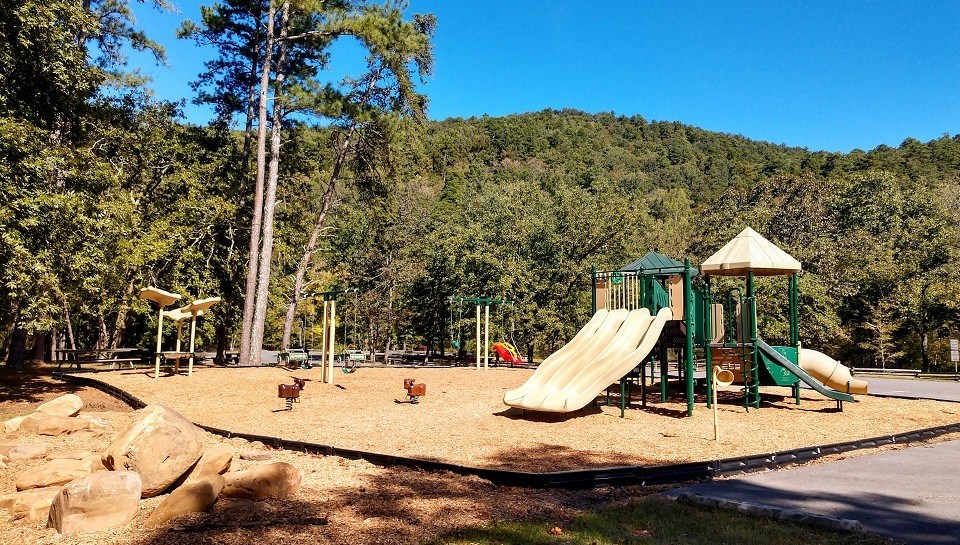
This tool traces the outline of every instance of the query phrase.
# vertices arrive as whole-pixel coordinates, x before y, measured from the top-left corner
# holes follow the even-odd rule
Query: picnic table
[[[54,357],[59,369],[66,362],[69,369],[75,365],[79,371],[82,364],[110,364],[110,368],[113,369],[126,363],[133,369],[134,363],[142,361],[138,348],[116,348],[114,349],[59,349],[54,351]]]
[[[202,353],[195,353],[180,351],[162,351],[160,354],[165,362],[169,361],[173,361],[174,370],[173,372],[176,376],[180,371],[180,364],[182,360],[188,360],[192,357],[201,360],[205,357]]]

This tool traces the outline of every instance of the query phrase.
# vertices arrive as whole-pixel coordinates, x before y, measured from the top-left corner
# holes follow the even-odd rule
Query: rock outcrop
[[[142,486],[140,475],[132,471],[105,471],[95,473],[73,480],[62,488],[50,507],[47,527],[56,529],[61,534],[95,531],[122,525],[130,521],[139,513]]]
[[[91,460],[54,459],[23,471],[16,480],[16,489],[20,491],[36,488],[42,488],[57,485],[63,485],[79,477],[85,476],[93,472],[93,466]]]
[[[257,500],[272,498],[282,499],[298,491],[301,483],[301,474],[297,468],[285,462],[274,463],[242,471],[228,473],[224,475],[226,483],[222,493],[223,497]]]
[[[20,426],[22,422],[26,417],[26,415],[22,416],[16,417],[6,420],[4,423],[4,431],[7,433],[14,433],[18,431]]]
[[[47,453],[47,448],[41,445],[36,445],[30,444],[28,445],[18,445],[14,446],[7,451],[7,457],[13,460],[18,460],[36,459],[45,457]]]
[[[42,404],[36,409],[36,412],[54,416],[73,417],[78,415],[83,406],[83,402],[79,396],[75,394],[64,394],[52,400]]]
[[[36,488],[10,494],[0,497],[0,509],[6,509],[10,515],[16,519],[26,517],[32,520],[39,520],[47,518],[50,506],[60,491],[60,485],[44,488]]]
[[[154,510],[145,522],[145,526],[152,527],[162,524],[178,516],[191,513],[205,512],[211,509],[217,501],[225,483],[224,477],[215,473],[188,482],[176,489],[163,500]]]
[[[90,424],[89,420],[63,416],[46,414],[37,412],[27,416],[20,424],[19,431],[44,435],[57,436],[63,434],[68,434],[89,428]]]
[[[200,429],[171,409],[159,404],[149,406],[139,411],[141,415],[133,424],[118,436],[102,455],[103,465],[108,469],[118,471],[128,470],[137,472],[142,480],[142,493],[144,498],[159,495],[192,467],[202,455],[204,435]]]
[[[225,443],[219,443],[206,449],[196,464],[185,476],[182,481],[187,482],[212,475],[221,475],[227,472],[230,467],[234,457],[234,451],[232,447]]]

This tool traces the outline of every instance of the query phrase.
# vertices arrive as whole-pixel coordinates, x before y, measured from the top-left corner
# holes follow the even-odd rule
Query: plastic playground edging
[[[401,466],[434,471],[447,471],[462,475],[474,475],[501,486],[538,488],[586,489],[612,486],[677,484],[693,481],[702,481],[810,462],[821,457],[894,444],[902,444],[927,440],[950,433],[960,432],[960,423],[951,424],[895,434],[832,444],[799,448],[769,453],[699,462],[653,466],[622,466],[539,473],[473,467],[444,462],[339,448],[334,446],[232,431],[194,423],[207,432],[227,438],[240,438],[250,441],[256,441],[275,448],[326,456],[336,456],[353,460],[364,460],[379,466]],[[56,371],[52,376],[63,381],[96,388],[126,403],[135,409],[145,408],[147,404],[131,394],[110,384],[90,377]]]

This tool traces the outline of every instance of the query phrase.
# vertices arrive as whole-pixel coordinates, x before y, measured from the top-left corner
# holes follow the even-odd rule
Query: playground
[[[477,468],[540,472],[634,465],[653,466],[743,457],[903,433],[960,421],[960,408],[948,402],[869,397],[869,384],[828,355],[800,345],[800,262],[748,227],[695,268],[687,258],[683,262],[652,251],[617,271],[592,271],[592,318],[568,341],[533,368],[489,368],[489,349],[468,368],[428,368],[338,367],[334,358],[337,291],[324,295],[324,353],[319,365],[233,369],[205,369],[159,378],[159,369],[103,374],[103,380],[145,401],[170,405],[195,422],[223,430]],[[780,298],[786,314],[783,346],[769,345],[760,335],[755,277],[786,277],[786,292]],[[463,348],[463,333],[454,336],[454,304],[459,305],[462,325],[464,304],[476,307],[475,347],[491,347],[490,326],[491,306],[513,307],[513,300],[488,297],[450,297],[451,341],[456,349]],[[514,346],[511,314],[510,338],[491,345],[507,361],[522,361]]]
[[[946,402],[865,397],[838,412],[835,403],[810,390],[801,389],[801,404],[797,407],[790,388],[763,388],[763,409],[744,409],[739,388],[732,386],[719,388],[721,441],[713,441],[712,412],[702,409],[687,418],[685,397],[678,391],[665,403],[659,402],[659,388],[649,388],[647,409],[639,410],[639,391],[635,388],[631,408],[621,420],[616,391],[607,407],[603,395],[597,404],[572,414],[539,413],[507,407],[501,402],[504,392],[523,383],[534,372],[526,369],[494,368],[485,371],[472,368],[361,368],[349,375],[336,371],[334,384],[322,384],[320,368],[296,371],[267,367],[234,369],[196,368],[193,377],[171,376],[155,380],[149,372],[122,371],[97,374],[96,378],[121,388],[146,402],[167,403],[195,422],[228,430],[332,445],[336,447],[447,462],[476,467],[509,469],[536,472],[638,464],[656,465],[748,455],[853,440],[960,422],[960,405]],[[276,412],[284,406],[277,396],[277,383],[291,383],[291,375],[309,380],[292,410]],[[416,406],[405,402],[404,378],[426,384],[427,392]],[[697,400],[701,407],[706,395],[700,393]]]
[[[87,384],[172,408],[194,423],[213,428],[237,449],[258,449],[271,459],[289,462],[304,476],[305,491],[298,497],[255,508],[227,499],[209,514],[181,520],[211,534],[219,523],[232,528],[240,517],[254,524],[316,524],[309,534],[329,537],[331,542],[375,542],[371,535],[403,534],[403,541],[424,541],[409,529],[422,526],[433,535],[506,517],[567,520],[592,499],[591,492],[533,491],[498,481],[499,470],[533,474],[581,470],[580,474],[614,474],[628,466],[701,466],[722,459],[733,474],[745,459],[768,460],[770,453],[811,450],[821,446],[896,436],[939,441],[955,438],[960,409],[956,402],[869,396],[869,384],[827,354],[801,346],[798,277],[800,264],[748,228],[697,268],[652,251],[619,271],[592,271],[592,316],[578,333],[536,366],[526,365],[501,317],[499,341],[490,337],[490,305],[513,306],[512,300],[489,297],[449,298],[476,307],[475,346],[488,348],[467,366],[379,366],[334,356],[355,353],[336,339],[336,294],[324,294],[323,357],[313,366],[307,352],[289,353],[263,366],[226,367],[194,361],[194,334],[197,318],[220,299],[196,300],[181,309],[163,310],[180,296],[151,287],[140,294],[158,306],[158,323],[165,317],[177,324],[176,352],[162,353],[163,329],[158,325],[157,353],[173,361],[162,373],[159,357],[146,368],[114,369],[83,377],[38,380],[34,402],[71,383]],[[788,335],[772,346],[759,335],[755,276],[787,276]],[[82,388],[103,411],[93,413],[111,429],[124,428],[135,415],[102,392]],[[155,544],[181,542],[179,526],[155,535],[137,521],[131,533],[106,542]],[[72,436],[40,440],[40,445],[57,449],[102,450],[111,435],[101,432],[85,442]],[[886,441],[865,441],[867,450],[823,449],[825,460],[861,455]],[[389,466],[333,456],[311,456],[331,449],[360,452]],[[18,525],[11,529],[19,541],[46,542],[34,526]],[[635,500],[655,490],[634,480],[616,493]],[[725,278],[723,296],[711,292],[711,275],[746,278],[743,290]],[[31,402],[0,403],[3,419],[30,412]],[[453,472],[411,470],[411,459],[445,464]],[[329,509],[337,526],[328,534],[329,518],[314,516],[317,504]],[[237,469],[254,468],[257,459],[241,456]],[[531,512],[526,496],[536,496],[544,505]],[[160,509],[155,500],[144,499],[140,510]],[[490,350],[499,355],[505,366],[490,366]],[[461,515],[454,520],[438,515],[451,507]],[[189,325],[189,351],[184,353],[184,325]],[[207,432],[208,448],[223,440]],[[390,457],[405,458],[408,465],[390,465]],[[266,450],[283,439],[287,450]],[[175,364],[178,358],[188,360],[185,370]],[[3,484],[10,489],[13,480],[8,473]]]

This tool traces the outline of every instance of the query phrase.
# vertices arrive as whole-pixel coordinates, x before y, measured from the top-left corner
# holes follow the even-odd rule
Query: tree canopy
[[[471,315],[449,307],[449,296],[490,296],[517,301],[495,324],[494,333],[542,356],[566,341],[589,316],[591,267],[615,269],[652,250],[697,264],[747,225],[801,260],[801,341],[856,365],[946,366],[949,339],[960,327],[958,280],[960,221],[960,136],[950,136],[842,154],[787,147],[642,117],[557,109],[509,116],[427,121],[427,86],[417,82],[431,73],[433,16],[408,13],[406,3],[226,0],[203,8],[202,21],[184,23],[181,34],[220,51],[195,80],[195,101],[214,104],[218,119],[204,128],[185,123],[177,106],[150,99],[148,83],[124,68],[121,45],[163,51],[134,25],[126,1],[72,2],[0,1],[0,302],[0,345],[9,367],[44,357],[50,346],[149,346],[156,316],[134,295],[148,283],[195,297],[224,297],[198,332],[201,345],[224,351],[240,343],[249,272],[261,272],[263,347],[299,343],[301,325],[313,323],[318,309],[302,293],[355,286],[357,329],[346,342],[377,351],[404,345],[447,351]],[[776,278],[758,280],[763,335],[775,340],[787,337],[785,286]],[[369,53],[365,67],[341,82],[325,77],[332,39],[356,39]],[[259,205],[265,223],[251,221]]]

